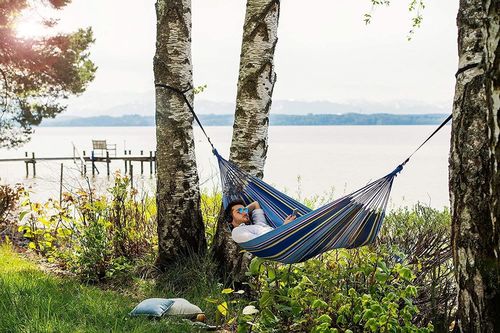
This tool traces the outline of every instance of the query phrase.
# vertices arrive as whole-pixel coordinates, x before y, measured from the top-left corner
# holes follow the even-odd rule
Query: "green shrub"
[[[379,237],[379,242],[392,247],[401,255],[398,255],[412,266],[416,275],[414,283],[418,288],[419,292],[415,300],[422,310],[415,316],[414,322],[424,326],[431,321],[434,325],[436,332],[446,332],[453,319],[456,306],[456,284],[454,279],[451,246],[451,217],[448,209],[438,210],[418,203],[411,209],[407,207],[396,210],[387,215]]]
[[[253,259],[249,272],[254,278],[252,284],[259,292],[258,300],[249,303],[258,309],[259,313],[252,315],[246,315],[241,312],[237,319],[239,330],[244,331],[251,326],[254,332],[284,331],[291,332],[427,332],[432,331],[432,325],[418,328],[411,320],[419,311],[413,300],[417,294],[417,288],[412,284],[415,276],[410,266],[400,263],[391,265],[387,259],[392,255],[388,249],[381,247],[375,250],[366,247],[355,250],[337,250],[301,264],[288,266],[265,262],[257,258]]]
[[[19,229],[29,241],[28,247],[46,257],[52,262],[56,261],[63,266],[75,272],[88,281],[98,281],[131,272],[135,268],[133,263],[137,261],[147,265],[151,263],[151,255],[156,249],[156,213],[155,200],[146,195],[139,196],[137,190],[131,188],[129,179],[116,174],[114,182],[107,195],[97,195],[93,189],[79,190],[74,193],[63,193],[61,202],[50,200],[42,204],[32,202],[29,197],[29,193],[25,192],[23,198]]]

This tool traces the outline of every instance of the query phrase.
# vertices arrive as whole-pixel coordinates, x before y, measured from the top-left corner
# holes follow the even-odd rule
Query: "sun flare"
[[[15,31],[16,29],[16,34],[18,37],[27,38],[37,37],[43,34],[43,28],[40,23],[28,21],[29,22],[19,22],[16,26]]]
[[[43,24],[43,17],[39,13],[29,10],[24,12],[16,19],[15,24],[15,29],[17,37],[26,38],[34,38],[42,36],[47,34],[47,26]]]

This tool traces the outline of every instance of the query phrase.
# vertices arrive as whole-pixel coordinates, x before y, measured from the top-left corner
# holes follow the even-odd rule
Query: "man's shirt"
[[[251,213],[253,224],[249,225],[243,224],[243,223],[236,227],[232,230],[232,238],[235,242],[240,243],[246,242],[270,231],[274,229],[266,223],[266,219],[264,213],[262,209],[254,209]]]

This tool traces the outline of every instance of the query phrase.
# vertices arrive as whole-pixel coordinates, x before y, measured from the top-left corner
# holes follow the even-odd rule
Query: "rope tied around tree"
[[[172,91],[182,96],[183,99],[187,105],[197,123],[206,137],[208,141],[212,148],[212,150],[216,155],[216,150],[213,144],[210,139],[201,123],[201,122],[195,112],[193,107],[189,101],[186,95],[186,93],[193,89],[193,87],[188,87],[187,89],[183,90],[164,84],[160,83],[155,83],[155,87],[158,87],[167,89]]]

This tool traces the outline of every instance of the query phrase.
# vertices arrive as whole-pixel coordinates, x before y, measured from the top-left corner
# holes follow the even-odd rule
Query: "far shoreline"
[[[299,115],[271,114],[269,117],[269,126],[390,126],[413,125],[440,125],[448,116],[448,114],[369,114],[349,113],[347,114],[313,114]],[[155,127],[155,116],[143,116],[135,114],[133,115],[125,115],[117,117],[109,116],[81,117],[67,117],[63,116],[53,119],[45,120],[39,127]],[[234,115],[230,114],[201,114],[198,115],[203,126],[233,126]]]

